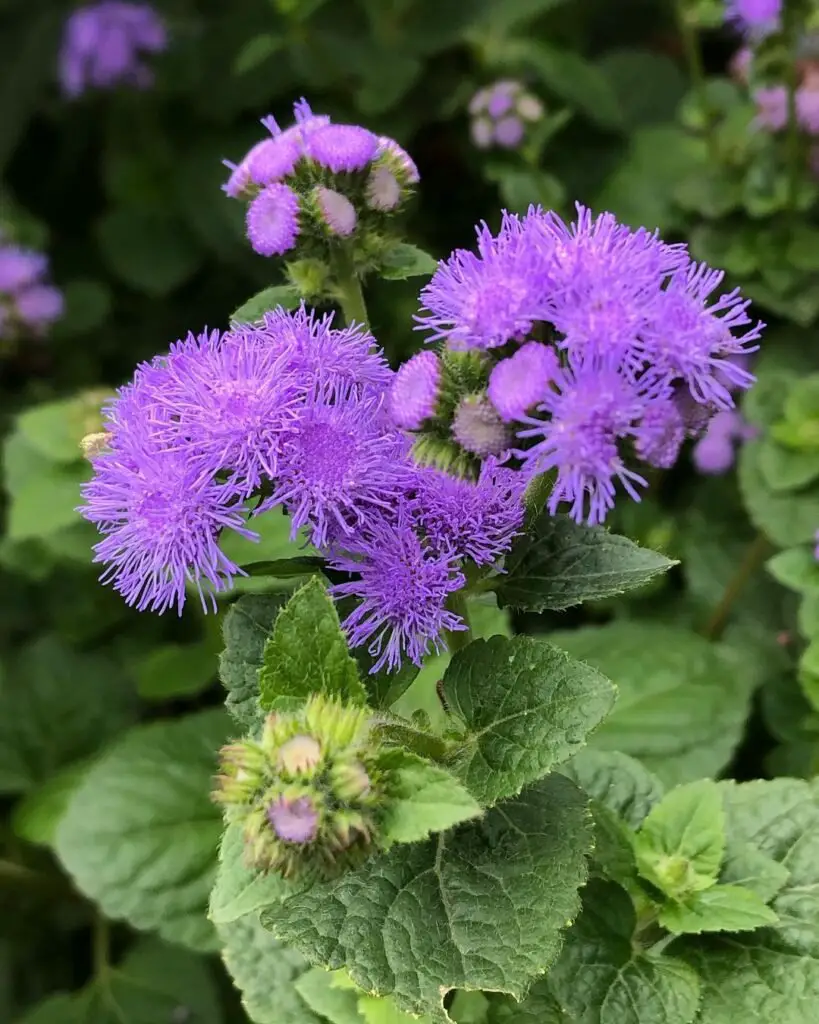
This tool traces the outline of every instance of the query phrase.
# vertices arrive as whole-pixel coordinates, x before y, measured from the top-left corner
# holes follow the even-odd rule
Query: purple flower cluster
[[[20,335],[42,335],[52,323],[62,315],[64,303],[62,292],[48,283],[48,261],[46,255],[0,240],[0,341],[17,339]]]
[[[446,607],[450,595],[464,585],[463,561],[492,564],[508,549],[523,520],[523,477],[488,459],[478,481],[457,480],[416,464],[410,456],[410,442],[388,414],[387,395],[395,377],[371,336],[360,327],[334,328],[332,316],[318,318],[303,307],[294,313],[274,309],[256,325],[235,325],[228,333],[208,332],[176,342],[168,353],[138,367],[133,378],[106,409],[105,448],[90,454],[95,476],[85,487],[83,513],[102,534],[95,558],[106,566],[103,577],[139,609],[181,609],[191,584],[205,607],[243,571],[220,550],[220,536],[228,530],[254,540],[253,517],[279,506],[290,515],[294,539],[302,529],[335,569],[353,577],[333,587],[335,597],[358,599],[344,623],[353,645],[367,644],[378,669],[396,670],[405,656],[419,664],[426,651],[439,648],[445,631],[465,628],[460,618]]]
[[[726,21],[734,25],[745,34],[758,39],[778,30],[782,11],[782,0],[727,0],[725,14]]]
[[[151,5],[123,0],[105,0],[75,9],[66,22],[59,58],[59,77],[64,94],[73,99],[88,89],[110,89],[120,84],[138,88],[148,88],[153,82],[153,72],[143,59],[143,55],[165,51],[168,43],[166,25]]]
[[[500,80],[491,86],[480,90],[474,95],[469,105],[469,112],[472,118],[470,128],[473,141],[477,147],[485,149],[495,146],[508,149],[516,149],[525,139],[527,124],[541,120],[544,108],[538,99],[526,91],[522,83],[512,80]]]
[[[247,231],[252,248],[263,256],[282,256],[299,244],[321,243],[346,238],[370,224],[378,224],[379,215],[395,212],[409,196],[412,185],[419,181],[418,170],[411,158],[395,140],[378,136],[362,126],[332,123],[328,116],[314,114],[304,98],[294,105],[294,123],[283,130],[271,115],[261,121],[271,136],[254,145],[238,164],[226,162],[231,173],[223,188],[228,196],[248,200]]]
[[[482,456],[509,448],[512,430],[518,437],[517,455],[524,477],[553,472],[556,478],[548,506],[552,514],[565,504],[576,521],[602,522],[613,505],[617,482],[636,501],[646,483],[635,462],[666,468],[674,464],[685,437],[700,430],[713,414],[734,408],[733,391],[749,387],[754,379],[738,358],[755,350],[763,324],[752,326],[739,291],[719,295],[723,273],[692,261],[684,245],[670,245],[645,229],[631,230],[606,213],[596,217],[579,205],[577,221],[568,226],[557,216],[532,207],[525,217],[505,214],[498,235],[479,227],[477,252],[457,250],[441,265],[421,294],[423,309],[418,325],[454,353],[468,351],[485,363],[487,389],[463,398],[448,426],[452,437],[466,450]],[[406,426],[434,419],[439,400],[427,374],[415,374],[415,408]],[[398,380],[392,394],[397,402]]]

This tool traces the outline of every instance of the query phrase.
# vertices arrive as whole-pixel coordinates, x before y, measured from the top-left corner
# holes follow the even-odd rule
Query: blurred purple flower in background
[[[541,120],[544,108],[538,99],[526,91],[522,83],[512,80],[500,80],[491,86],[480,90],[473,96],[468,108],[471,116],[471,133],[474,144],[483,149],[495,146],[510,149],[517,148],[525,138],[527,124]]]
[[[0,341],[27,334],[42,335],[52,323],[62,315],[64,304],[62,292],[47,282],[48,260],[44,254],[12,244],[4,243],[0,238]]]
[[[138,89],[149,87],[153,82],[153,72],[142,59],[143,54],[160,52],[166,49],[168,41],[165,24],[157,12],[148,4],[126,2],[122,0],[106,0],[100,3],[80,7],[71,14],[66,23],[59,59],[59,76],[62,89],[66,97],[75,98],[88,89],[110,89],[121,83]]]
[[[726,21],[734,25],[742,32],[757,38],[767,35],[778,30],[782,7],[782,0],[728,0],[726,7]]]

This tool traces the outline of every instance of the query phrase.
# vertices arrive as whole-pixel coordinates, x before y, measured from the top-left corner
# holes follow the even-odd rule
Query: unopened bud
[[[291,800],[281,796],[267,807],[267,818],[273,830],[279,839],[285,842],[303,844],[312,842],[316,837],[319,825],[319,814],[313,801],[306,795]]]
[[[312,736],[300,735],[288,741],[278,750],[277,759],[277,767],[282,773],[290,775],[308,775],[320,763],[322,756],[321,746]]]
[[[360,799],[368,795],[371,789],[370,779],[363,765],[357,761],[342,763],[334,765],[331,772],[331,779],[333,790],[341,800],[355,800]]]
[[[85,458],[91,460],[103,453],[109,446],[112,436],[109,432],[102,431],[88,434],[82,438],[79,444],[82,453]]]

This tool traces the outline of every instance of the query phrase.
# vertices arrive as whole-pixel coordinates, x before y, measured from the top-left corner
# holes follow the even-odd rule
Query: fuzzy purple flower
[[[727,22],[735,25],[742,31],[753,37],[759,38],[779,29],[782,7],[782,0],[727,0],[725,16]]]
[[[490,402],[482,395],[468,395],[462,399],[456,408],[452,424],[452,435],[464,450],[479,456],[498,455],[509,449],[510,435],[504,423]]]
[[[403,449],[395,435],[385,431],[380,399],[371,395],[361,398],[351,390],[322,389],[317,391],[300,411],[294,429],[283,439],[274,492],[260,507],[261,511],[283,504],[290,515],[294,540],[301,527],[310,526],[312,543],[317,547],[326,547],[330,539],[352,535],[374,515],[381,515],[396,504],[406,485],[409,469],[400,456]]]
[[[305,796],[289,800],[282,796],[268,806],[266,813],[271,827],[279,839],[285,842],[300,844],[312,842],[316,837],[319,825],[319,814],[310,798]]]
[[[261,255],[268,256],[282,255],[294,247],[300,231],[299,222],[299,198],[289,186],[279,183],[274,183],[266,187],[248,206],[246,221],[248,237],[254,250]]]
[[[22,289],[39,282],[48,270],[48,261],[46,256],[40,253],[13,245],[4,245],[0,242],[0,293],[17,293]]]
[[[504,422],[510,422],[521,419],[544,397],[550,382],[558,369],[558,359],[553,349],[538,342],[529,342],[516,351],[512,356],[496,364],[491,373],[487,393],[490,401]]]
[[[378,137],[377,159],[384,161],[384,165],[390,168],[405,187],[419,182],[420,174],[417,166],[405,149],[395,140],[385,135]]]
[[[366,194],[367,205],[372,209],[387,212],[394,209],[400,204],[403,197],[402,187],[392,171],[386,166],[374,167],[368,179]]]
[[[110,89],[119,84],[145,89],[153,83],[153,73],[142,58],[144,54],[161,52],[167,48],[167,33],[163,20],[151,5],[120,0],[105,0],[75,9],[66,22],[59,60],[59,77],[64,94],[72,98],[91,88]]]
[[[434,352],[422,351],[403,364],[396,373],[389,392],[389,411],[393,421],[399,427],[409,430],[419,429],[425,420],[434,416],[439,393],[441,370],[440,360]]]
[[[522,84],[512,80],[502,80],[489,87],[478,91],[470,101],[469,112],[472,117],[470,129],[474,144],[480,148],[488,148],[494,145],[509,149],[517,148],[523,140],[526,132],[526,122],[537,121],[543,116],[543,108],[538,99],[526,92]]]
[[[40,335],[55,321],[62,316],[64,309],[64,297],[62,292],[47,282],[48,260],[43,254],[0,241],[0,338],[15,338],[24,333]]]
[[[694,446],[691,456],[695,467],[702,475],[721,475],[729,471],[734,464],[736,452],[736,445],[752,440],[757,434],[757,428],[746,422],[739,412],[734,410],[720,411],[710,420],[703,435]]]
[[[462,619],[445,607],[449,595],[463,587],[466,579],[457,568],[457,553],[428,544],[418,536],[410,510],[401,504],[396,515],[371,521],[365,534],[359,535],[347,551],[333,555],[330,563],[334,569],[358,575],[358,579],[331,587],[334,597],[358,597],[359,603],[342,624],[353,647],[368,644],[368,651],[376,660],[371,671],[395,671],[400,668],[404,655],[417,666],[431,650],[441,651],[444,632],[466,629]]]
[[[35,333],[42,333],[48,326],[61,317],[64,311],[64,297],[62,292],[55,287],[49,285],[37,284],[23,290],[16,295],[14,301],[14,309],[19,320]]]
[[[350,172],[363,169],[375,158],[378,148],[378,137],[363,127],[343,124],[329,124],[311,132],[305,143],[307,155],[320,166],[335,173]]]
[[[661,398],[648,403],[635,431],[635,450],[640,459],[657,468],[669,469],[675,464],[686,435],[686,425],[679,404],[671,398]]]
[[[524,515],[523,495],[526,482],[524,474],[500,466],[496,459],[490,458],[483,463],[477,482],[456,477],[432,468],[419,468],[413,503],[415,515],[429,541],[444,550],[450,549],[480,565],[491,564],[510,548],[513,539],[521,529]]]
[[[347,237],[354,232],[358,218],[355,208],[348,198],[335,190],[319,185],[314,190],[313,194],[323,222],[332,234],[342,237]]]
[[[245,528],[242,510],[189,452],[158,451],[151,445],[141,445],[137,428],[126,440],[94,459],[94,477],[81,488],[86,503],[80,509],[85,518],[96,524],[104,538],[95,545],[95,561],[106,565],[100,580],[112,584],[131,606],[162,612],[175,606],[181,613],[188,583],[195,585],[205,610],[209,598],[215,609],[215,593],[230,588],[233,577],[243,572],[219,549],[219,536],[226,528],[254,540],[258,536]]]

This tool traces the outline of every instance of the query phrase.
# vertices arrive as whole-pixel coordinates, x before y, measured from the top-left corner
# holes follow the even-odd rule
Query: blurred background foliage
[[[407,221],[407,238],[437,258],[474,240],[474,224],[538,202],[570,217],[575,200],[689,243],[695,255],[727,270],[771,324],[745,415],[765,433],[743,450],[739,476],[701,478],[686,459],[657,482],[650,499],[617,511],[612,528],[682,559],[682,568],[632,599],[563,615],[520,615],[515,627],[535,632],[586,626],[559,639],[576,655],[596,657],[626,693],[599,740],[647,760],[662,755],[668,780],[680,783],[705,772],[751,778],[770,772],[814,774],[819,748],[819,589],[807,551],[819,522],[819,408],[814,323],[819,313],[819,229],[807,138],[787,147],[780,136],[753,129],[754,102],[728,65],[738,47],[716,0],[235,0],[159,0],[172,42],[154,61],[156,84],[151,90],[95,92],[68,103],[56,87],[57,49],[70,4],[61,0],[0,0],[0,227],[5,235],[49,254],[52,279],[65,293],[65,315],[45,338],[24,339],[0,355],[2,487],[0,558],[0,1020],[53,1024],[59,1021],[207,1022],[245,1020],[227,976],[190,951],[216,948],[204,917],[138,940],[78,893],[60,865],[106,829],[105,807],[67,805],[84,777],[104,755],[112,773],[128,752],[115,739],[137,723],[207,721],[216,734],[223,728],[216,671],[223,616],[203,616],[191,604],[183,619],[138,614],[98,583],[92,560],[93,529],[74,512],[87,470],[78,441],[98,428],[100,402],[145,360],[188,332],[223,326],[250,295],[281,280],[276,265],[252,253],[245,241],[242,206],[223,196],[224,158],[239,159],[260,136],[259,118],[271,112],[287,123],[293,100],[305,95],[316,110],[396,138],[418,162],[422,182]],[[477,90],[501,78],[519,79],[545,110],[518,151],[479,150],[471,140],[468,104]],[[419,344],[412,330],[419,281],[373,282],[368,292],[373,330],[395,365]],[[641,690],[639,653],[674,646],[651,631],[657,619],[722,635],[732,672],[692,653]],[[255,559],[274,558],[289,549],[283,521],[273,517]],[[179,772],[207,781],[208,769],[180,736]],[[731,596],[732,581],[749,557],[748,577],[780,547],[774,578],[759,572]],[[606,642],[606,623],[634,620],[627,650]],[[192,830],[194,817],[181,790],[170,817]],[[672,747],[655,746],[664,727]],[[304,1009],[304,1024],[322,1017]]]

